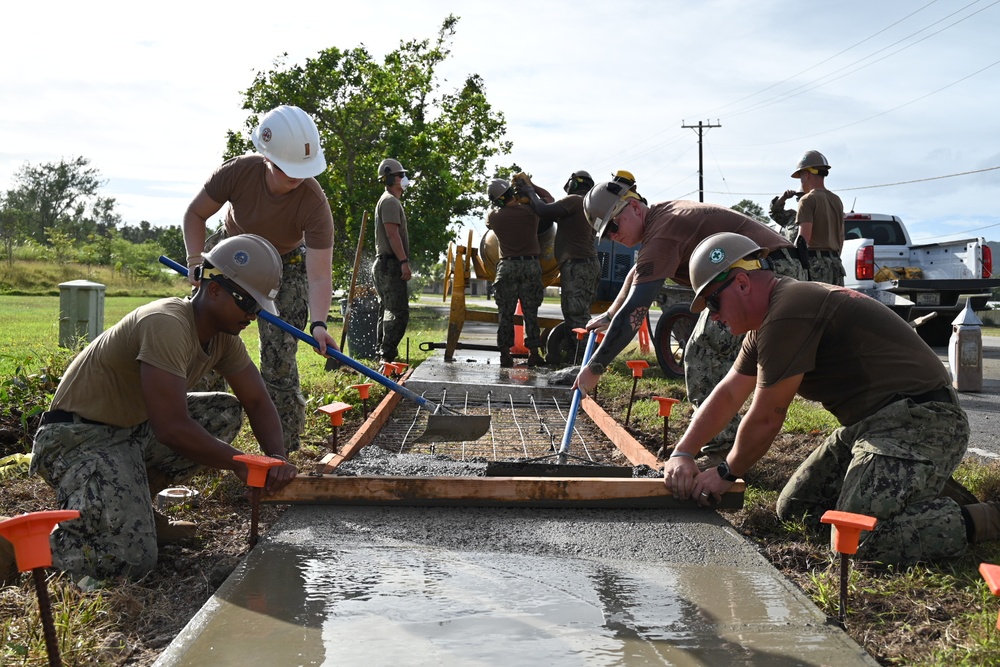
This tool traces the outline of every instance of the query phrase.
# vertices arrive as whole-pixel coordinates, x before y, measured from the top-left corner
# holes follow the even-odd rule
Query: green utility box
[[[60,284],[59,346],[73,348],[79,339],[91,342],[104,330],[104,317],[105,285],[85,280],[74,280]]]

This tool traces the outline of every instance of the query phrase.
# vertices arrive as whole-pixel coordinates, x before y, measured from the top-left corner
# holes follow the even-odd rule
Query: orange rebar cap
[[[644,369],[649,367],[649,363],[644,360],[630,360],[625,363],[632,371],[633,378],[642,378]]]
[[[844,554],[855,554],[858,548],[861,530],[870,531],[875,527],[877,522],[876,518],[854,513],[832,510],[823,513],[820,523],[833,524],[832,538],[833,548],[838,552]]]
[[[330,404],[325,405],[318,408],[319,411],[326,413],[330,416],[331,424],[338,427],[344,425],[344,413],[353,408],[350,404],[342,402],[335,402]]]
[[[995,596],[1000,595],[1000,566],[987,563],[981,563],[979,567],[979,571],[986,583],[991,593]],[[1000,629],[1000,615],[998,615],[997,628]]]
[[[363,400],[370,398],[370,389],[373,385],[370,383],[363,383],[361,384],[350,385],[350,388],[357,390],[359,395],[359,398]]]
[[[20,572],[26,572],[39,568],[46,568],[52,566],[51,548],[49,538],[56,524],[62,521],[75,519],[80,516],[79,510],[49,510],[24,514],[0,522],[0,534],[13,544],[17,563]]]
[[[659,402],[659,416],[664,417],[669,417],[673,406],[681,401],[678,399],[670,397],[666,397],[654,396],[653,398]]]
[[[233,460],[242,462],[246,464],[248,468],[247,485],[251,487],[256,487],[260,488],[265,487],[268,471],[272,467],[283,465],[285,462],[279,459],[263,455],[242,454],[233,456]]]

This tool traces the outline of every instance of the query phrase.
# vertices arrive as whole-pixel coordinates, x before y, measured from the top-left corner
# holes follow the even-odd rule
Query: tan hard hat
[[[277,295],[282,276],[282,262],[279,254],[272,244],[262,237],[251,234],[242,234],[225,239],[201,256],[205,259],[226,278],[243,288],[268,312],[276,316],[279,314],[274,301]]]
[[[823,154],[818,151],[812,150],[808,150],[802,157],[798,163],[791,177],[798,178],[801,172],[805,169],[824,169],[828,170],[831,168],[827,160]]]
[[[511,188],[510,184],[507,180],[498,178],[492,180],[488,187],[487,193],[490,201],[498,205],[504,204],[501,200],[504,194]]]
[[[633,198],[642,201],[637,192],[628,185],[621,182],[612,181],[600,183],[591,188],[584,198],[584,212],[595,233],[595,237],[599,242],[604,232],[608,223],[624,209],[628,199]]]
[[[384,180],[387,176],[400,173],[406,173],[406,170],[398,160],[391,158],[386,158],[379,164],[378,171],[378,176],[380,180]]]
[[[769,249],[761,247],[746,236],[730,232],[723,232],[708,236],[699,243],[694,250],[689,261],[689,269],[692,286],[695,290],[695,296],[690,307],[691,312],[698,313],[705,309],[705,292],[723,274],[733,268],[742,268],[752,270],[763,268],[759,260],[767,256]]]
[[[317,176],[326,170],[326,163],[317,127],[312,118],[301,109],[294,106],[282,105],[265,114],[251,136],[252,141],[258,152],[276,165],[290,178],[302,179]]]

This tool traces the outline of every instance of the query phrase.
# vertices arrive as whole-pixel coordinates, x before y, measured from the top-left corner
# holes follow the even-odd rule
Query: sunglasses
[[[241,292],[223,280],[215,279],[215,282],[218,284],[232,296],[237,306],[246,313],[252,315],[256,315],[261,312],[262,306],[252,297],[247,294]]]
[[[718,289],[713,292],[711,296],[705,298],[705,305],[709,313],[718,313],[720,308],[719,299],[720,294],[735,280],[735,276],[732,276],[721,285]],[[723,279],[728,274],[727,270],[723,275]]]

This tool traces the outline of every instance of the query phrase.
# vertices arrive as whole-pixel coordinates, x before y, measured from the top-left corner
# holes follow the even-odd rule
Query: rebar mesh
[[[401,402],[394,410],[390,419],[375,438],[373,444],[394,453],[435,454],[461,461],[475,460],[502,461],[540,458],[557,453],[563,439],[571,403],[565,399],[530,397],[516,401],[510,393],[491,392],[484,397],[472,397],[467,393],[458,396],[443,394],[425,396],[429,401],[443,405],[462,414],[491,416],[491,429],[476,441],[425,443],[416,442],[427,426],[428,411],[408,401]],[[601,429],[590,420],[583,410],[578,410],[568,451],[573,457],[596,463],[612,464],[616,449]]]

